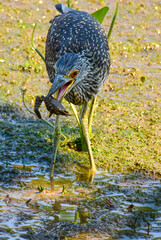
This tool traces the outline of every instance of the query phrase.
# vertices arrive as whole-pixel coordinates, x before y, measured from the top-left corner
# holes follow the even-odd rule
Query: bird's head
[[[57,61],[54,66],[54,71],[55,77],[52,85],[47,96],[48,97],[55,93],[57,91],[58,91],[57,100],[61,101],[64,96],[75,86],[80,82],[88,75],[90,67],[90,65],[87,58],[81,55],[80,55],[73,53],[69,53],[60,57]]]

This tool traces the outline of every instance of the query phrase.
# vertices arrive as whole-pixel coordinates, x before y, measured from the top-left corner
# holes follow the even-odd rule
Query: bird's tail
[[[68,13],[68,12],[74,10],[68,7],[64,4],[60,3],[59,3],[55,5],[56,9],[61,13],[63,14]]]

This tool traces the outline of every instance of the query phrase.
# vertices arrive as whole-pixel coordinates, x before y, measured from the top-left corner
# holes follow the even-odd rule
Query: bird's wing
[[[80,53],[84,48],[83,44],[79,43],[83,42],[84,37],[83,32],[80,37],[78,31],[80,32],[81,28],[78,29],[77,25],[81,24],[82,16],[80,15],[78,11],[74,10],[68,12],[61,15],[57,15],[54,19],[50,21],[51,25],[48,32],[46,41],[45,52],[45,56],[46,66],[50,81],[53,82],[54,78],[54,74],[53,67],[56,61],[63,55],[67,53]],[[75,26],[72,25],[75,24]]]
[[[49,76],[50,81],[53,82],[54,80],[54,72],[53,68],[56,61],[63,55],[69,53],[75,53],[80,54],[84,53],[85,56],[90,58],[92,64],[97,64],[101,69],[102,63],[104,60],[108,62],[108,48],[107,37],[105,32],[101,26],[94,18],[94,17],[87,13],[82,11],[73,10],[69,8],[62,4],[57,4],[57,8],[64,14],[56,16],[51,22],[51,25],[47,35],[45,55],[47,71]]]

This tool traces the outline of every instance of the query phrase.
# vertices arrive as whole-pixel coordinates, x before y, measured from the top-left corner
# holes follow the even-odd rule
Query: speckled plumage
[[[73,10],[66,7],[64,9],[66,10],[61,10],[58,8],[65,5],[58,4],[57,9],[61,12],[65,12],[64,14],[56,16],[52,21],[47,35],[46,44],[45,54],[46,66],[50,81],[54,83],[55,74],[54,69],[55,63],[59,60],[59,69],[61,66],[61,61],[65,61],[66,57],[70,65],[68,53],[74,53],[79,55],[83,59],[87,60],[89,66],[88,71],[86,69],[86,73],[81,75],[82,77],[78,84],[74,85],[70,90],[65,96],[66,100],[73,103],[77,105],[81,105],[87,102],[95,97],[105,83],[107,76],[109,72],[110,64],[110,57],[108,44],[106,32],[101,26],[95,19],[95,18],[86,12]],[[68,71],[65,66],[63,64],[63,70]],[[74,59],[70,59],[72,64],[74,64]],[[69,58],[74,58],[71,54]],[[64,55],[64,58],[60,58]]]

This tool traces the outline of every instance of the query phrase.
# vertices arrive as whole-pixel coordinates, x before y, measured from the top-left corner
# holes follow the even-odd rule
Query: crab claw
[[[49,113],[49,119],[53,113],[57,115],[64,115],[66,116],[70,115],[65,109],[61,103],[57,100],[51,96],[49,97],[45,97],[44,100],[47,110],[51,113]]]
[[[41,97],[37,96],[36,97],[34,108],[34,111],[36,115],[39,119],[42,119],[39,109],[43,100],[42,99]]]

